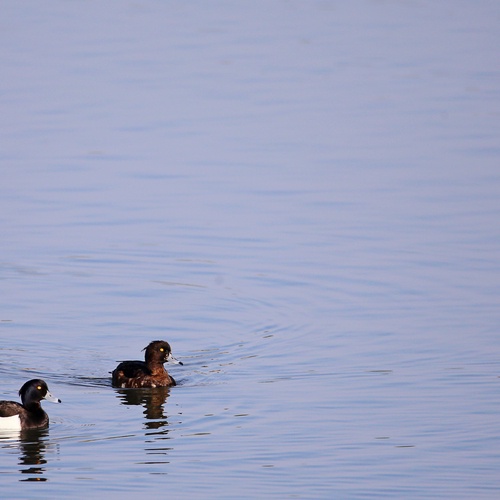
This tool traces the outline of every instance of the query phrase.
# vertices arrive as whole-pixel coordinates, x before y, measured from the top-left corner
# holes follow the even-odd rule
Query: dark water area
[[[2,498],[124,497],[364,499],[381,498],[497,498],[500,487],[500,334],[500,90],[499,41],[500,4],[496,2],[329,2],[325,1],[227,2],[28,2],[3,4],[1,24],[0,219],[0,399],[18,400],[18,389],[29,378],[43,378],[63,404],[42,403],[51,418],[48,430],[0,436],[0,479]],[[169,389],[124,390],[111,388],[110,373],[120,360],[142,358],[142,349],[154,339],[166,339],[183,365],[165,365],[179,384]]]

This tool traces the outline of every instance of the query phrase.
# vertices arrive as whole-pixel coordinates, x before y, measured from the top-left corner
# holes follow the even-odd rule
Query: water
[[[3,4],[1,24],[0,223],[1,234],[0,399],[15,399],[24,380],[42,376],[62,405],[43,404],[52,421],[48,431],[0,438],[0,476],[4,498],[180,496],[192,498],[497,498],[499,489],[500,262],[499,79],[498,59],[500,7],[497,2],[299,2],[52,2],[49,6],[29,1]],[[119,360],[141,358],[141,349],[154,339],[167,339],[183,365],[169,368],[180,385],[168,391],[126,391],[111,389],[109,374]]]

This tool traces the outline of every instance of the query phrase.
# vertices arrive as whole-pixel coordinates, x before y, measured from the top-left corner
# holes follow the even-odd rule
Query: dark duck
[[[49,392],[46,382],[40,379],[32,379],[25,383],[20,389],[19,394],[21,398],[22,404],[14,401],[0,401],[0,430],[26,430],[31,429],[46,428],[49,423],[49,418],[46,412],[41,408],[40,400],[46,400],[57,403],[62,401],[54,396]]]
[[[112,373],[112,386],[122,388],[150,388],[175,386],[176,382],[172,376],[165,370],[164,363],[168,362],[183,365],[183,363],[175,359],[172,355],[170,346],[168,342],[161,340],[157,340],[151,342],[145,349],[145,361],[124,361],[119,364]]]

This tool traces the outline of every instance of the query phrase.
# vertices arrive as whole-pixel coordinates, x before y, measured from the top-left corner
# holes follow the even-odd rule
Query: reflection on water
[[[14,433],[9,435],[3,434],[0,437],[0,444],[2,441],[10,443],[6,447],[12,449],[17,449],[19,452],[19,460],[18,464],[22,467],[18,471],[23,475],[20,481],[47,481],[45,475],[47,462],[45,455],[47,448],[48,429],[33,429]]]
[[[45,481],[48,479],[42,475],[45,473],[45,465],[47,461],[45,457],[46,447],[46,439],[48,435],[48,430],[40,430],[38,431],[25,431],[21,433],[21,439],[19,443],[20,454],[19,463],[22,467],[19,471],[23,474],[34,475],[34,477],[27,477],[21,481]]]
[[[146,420],[144,426],[147,430],[146,435],[144,452],[148,456],[154,455],[155,459],[142,460],[135,463],[150,466],[154,464],[164,464],[170,462],[162,458],[172,450],[172,447],[163,445],[162,441],[166,439],[171,439],[167,435],[169,431],[167,418],[164,407],[169,395],[170,388],[166,387],[157,387],[159,388],[123,389],[115,389],[121,404],[126,405],[140,405],[144,407],[143,413]]]
[[[159,388],[129,389],[116,389],[117,395],[122,405],[142,405],[144,408],[144,413],[146,419],[145,426],[148,429],[158,429],[168,425],[167,418],[164,412],[164,405],[168,397],[170,388],[166,387],[157,387]]]

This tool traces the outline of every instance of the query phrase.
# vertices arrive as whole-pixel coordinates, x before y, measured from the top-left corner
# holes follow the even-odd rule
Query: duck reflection
[[[142,405],[144,408],[144,413],[146,419],[145,426],[148,429],[158,429],[168,425],[167,418],[164,412],[164,406],[169,394],[169,387],[159,387],[155,388],[115,389],[122,405]]]
[[[22,467],[20,470],[21,474],[31,475],[34,477],[27,477],[21,481],[45,481],[48,479],[42,476],[46,470],[45,465],[47,461],[45,457],[46,447],[46,439],[48,435],[48,428],[41,430],[29,430],[21,432],[21,438],[19,443],[20,453],[19,463]]]
[[[45,457],[47,443],[48,429],[33,429],[29,430],[18,431],[9,435],[2,433],[0,437],[0,445],[6,445],[10,448],[19,450],[19,457],[20,473],[27,476],[19,480],[22,481],[48,481],[44,475],[46,468],[47,461]]]

